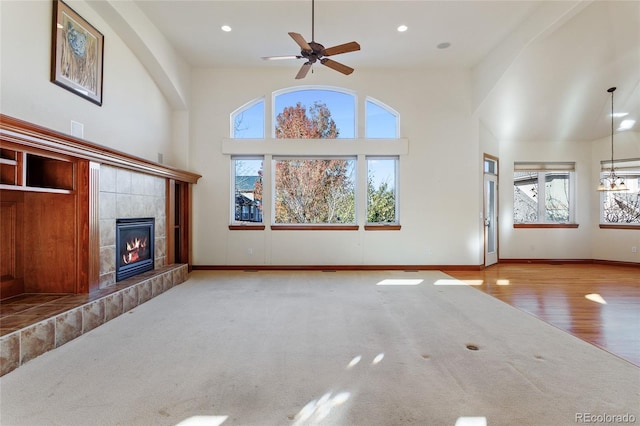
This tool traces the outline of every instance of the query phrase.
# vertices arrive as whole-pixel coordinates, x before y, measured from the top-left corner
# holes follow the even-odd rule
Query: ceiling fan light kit
[[[360,50],[360,45],[354,41],[326,48],[322,44],[315,42],[314,25],[314,6],[315,0],[312,0],[312,40],[308,43],[301,34],[293,32],[288,33],[301,49],[300,55],[262,57],[265,60],[293,59],[305,59],[306,61],[299,70],[295,78],[300,79],[304,78],[312,67],[314,63],[319,62],[324,65],[345,75],[350,75],[355,69],[326,57]]]

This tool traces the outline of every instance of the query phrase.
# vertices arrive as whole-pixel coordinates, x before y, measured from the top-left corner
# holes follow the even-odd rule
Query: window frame
[[[538,188],[537,201],[537,216],[538,220],[534,222],[515,222],[515,216],[512,217],[514,228],[576,228],[579,226],[576,220],[576,207],[577,203],[576,194],[576,171],[575,162],[516,162],[514,164],[513,172],[526,172],[537,173],[537,184]],[[546,179],[547,175],[552,173],[568,173],[568,211],[569,217],[567,221],[560,222],[548,221],[546,218],[547,209],[546,205]],[[516,184],[514,178],[512,193],[512,197],[515,206],[515,190]],[[545,200],[544,202],[540,202],[540,200]],[[515,214],[515,208],[513,212]]]
[[[252,139],[264,139],[266,134],[266,104],[265,97],[263,96],[251,100],[238,108],[232,112],[231,111],[230,118],[229,137],[233,139],[241,140]],[[263,104],[262,133],[262,138],[240,138],[236,137],[235,132],[235,125],[236,117],[240,114],[252,108],[261,103]]]
[[[312,156],[300,155],[278,155],[272,157],[271,162],[272,178],[270,182],[271,188],[270,207],[271,223],[270,228],[281,230],[286,229],[290,230],[294,229],[317,230],[327,229],[338,230],[355,230],[359,229],[358,220],[358,160],[357,156],[334,156],[324,155],[320,156],[316,155]],[[325,160],[348,160],[353,162],[352,178],[353,190],[353,207],[354,211],[353,222],[339,223],[282,223],[276,222],[276,212],[277,204],[276,200],[277,194],[277,162],[284,160],[316,160],[320,161]]]
[[[392,139],[397,139],[400,135],[400,114],[394,109],[382,102],[372,97],[366,96],[364,100],[364,126],[365,138],[374,140],[383,139],[389,139],[385,137],[381,138],[373,137],[369,136],[368,132],[369,116],[368,104],[371,103],[393,115],[395,119],[395,123],[394,136]]]
[[[366,219],[367,191],[362,191],[362,185],[366,185],[366,156],[396,157],[396,184],[398,179],[401,157],[408,154],[408,138],[365,138],[357,136],[366,130],[360,125],[367,101],[371,101],[395,114],[397,125],[394,133],[399,134],[400,113],[379,101],[364,95],[359,95],[357,91],[334,86],[316,85],[286,87],[248,102],[233,112],[230,121],[230,137],[222,139],[221,152],[231,158],[264,158],[263,169],[263,224],[259,226],[234,221],[235,207],[235,179],[233,175],[229,185],[230,195],[230,230],[243,230],[264,229],[266,221],[272,230],[290,229],[301,230],[358,230],[363,221],[365,229],[384,230],[400,229],[400,190],[396,186],[396,215],[397,225],[366,225]],[[354,195],[355,223],[351,225],[321,224],[275,224],[275,174],[273,159],[281,157],[303,157],[326,158],[345,157],[354,158]],[[275,139],[275,95],[306,90],[321,90],[338,92],[352,96],[355,138],[317,139]],[[233,138],[233,129],[235,118],[240,112],[257,104],[264,100],[264,138]],[[271,110],[266,98],[271,95]],[[234,174],[235,166],[230,169]],[[272,131],[267,133],[269,127]]]
[[[319,85],[300,85],[302,86],[297,86],[285,88],[272,92],[271,99],[270,135],[271,138],[277,140],[292,140],[290,139],[276,139],[276,118],[279,113],[276,109],[276,101],[277,97],[291,93],[307,91],[331,91],[351,96],[353,100],[354,111],[353,134],[353,138],[347,138],[339,137],[335,140],[350,140],[358,138],[359,130],[358,97],[356,91],[339,87]],[[304,105],[309,109],[310,105]]]
[[[400,161],[399,156],[366,155],[364,159],[366,166],[367,185],[365,191],[365,230],[378,230],[382,229],[389,230],[400,230],[400,216],[399,177],[399,165]],[[392,222],[369,222],[369,200],[370,196],[369,191],[369,165],[371,160],[394,160],[394,192],[394,212],[395,220]]]
[[[602,191],[599,195],[599,228],[604,229],[640,229],[640,221],[636,223],[622,222],[605,222],[604,217],[604,205],[607,194],[615,195],[617,192]],[[632,158],[626,159],[615,160],[614,163],[616,174],[625,176],[626,172],[638,173],[637,177],[638,187],[640,187],[640,158]],[[611,169],[611,160],[604,160],[600,162],[600,169],[599,178],[602,179],[608,175]],[[628,178],[625,178],[625,182],[628,182]]]
[[[254,160],[262,162],[263,180],[263,189],[264,187],[264,166],[265,160],[264,156],[256,155],[231,155],[230,180],[231,184],[230,199],[230,222],[229,229],[253,230],[258,229],[265,229],[264,218],[264,213],[265,204],[264,202],[264,197],[261,202],[262,210],[261,221],[239,220],[236,219],[236,209],[237,205],[236,200],[236,180],[237,176],[236,171],[236,161],[245,161]]]

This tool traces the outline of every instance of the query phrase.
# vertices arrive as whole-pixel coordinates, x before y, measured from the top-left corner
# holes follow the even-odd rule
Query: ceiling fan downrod
[[[315,23],[314,14],[315,9],[314,4],[315,0],[312,0],[312,40],[310,41],[314,42],[315,41],[314,28],[314,21]]]

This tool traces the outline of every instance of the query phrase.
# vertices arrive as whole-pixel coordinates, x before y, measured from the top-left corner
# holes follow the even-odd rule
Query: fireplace
[[[146,271],[154,270],[154,241],[155,237],[154,232],[155,218],[134,218],[132,219],[116,219],[116,281],[120,281]]]

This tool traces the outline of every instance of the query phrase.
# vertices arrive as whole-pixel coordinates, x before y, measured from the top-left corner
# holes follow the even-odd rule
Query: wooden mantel
[[[190,188],[201,176],[197,174],[150,161],[8,116],[0,114],[0,204],[2,208],[0,215],[0,247],[0,300],[23,293],[89,293],[99,289],[100,274],[99,183],[101,166],[106,165],[163,178],[166,182],[166,206],[167,232],[167,263],[189,263],[190,205]]]
[[[15,143],[22,146],[87,160],[132,170],[188,183],[195,184],[201,175],[150,161],[134,156],[97,144],[93,143],[12,117],[0,113],[0,140],[3,144],[10,143]]]

